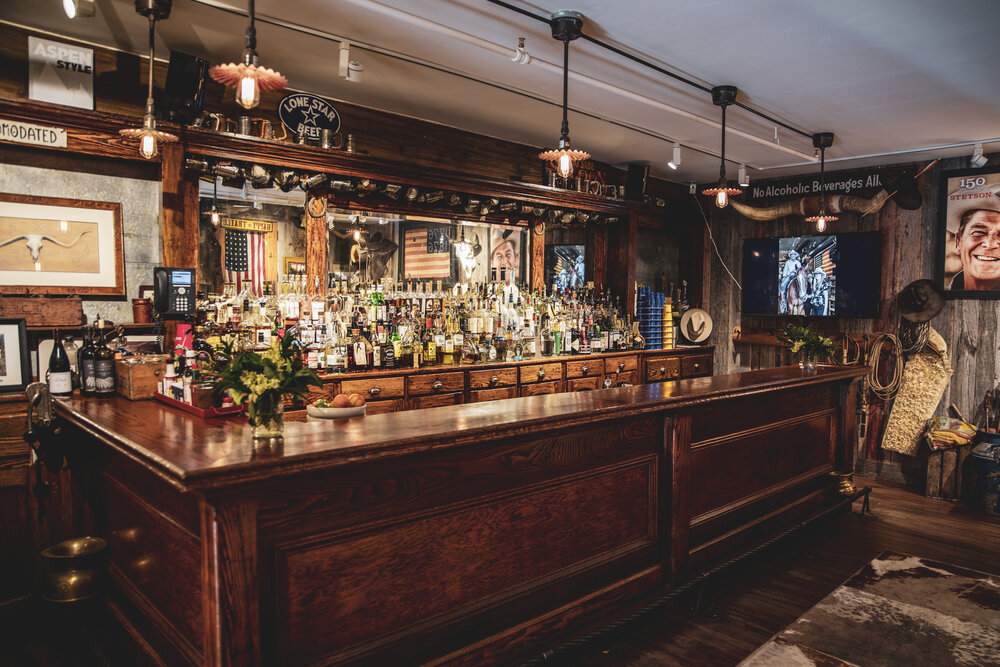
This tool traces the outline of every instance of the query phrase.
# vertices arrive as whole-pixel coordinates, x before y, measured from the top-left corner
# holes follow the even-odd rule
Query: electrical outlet
[[[696,194],[696,183],[692,182],[690,183],[689,184],[689,194],[693,194],[692,195]]]

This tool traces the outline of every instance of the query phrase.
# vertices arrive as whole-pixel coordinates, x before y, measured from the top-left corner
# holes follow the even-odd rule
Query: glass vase
[[[806,374],[815,374],[817,366],[815,357],[810,355],[805,355],[800,362],[801,367]]]
[[[253,439],[277,438],[283,436],[284,423],[283,419],[284,411],[284,405],[280,396],[276,399],[266,399],[262,397],[258,401],[254,411],[256,415],[249,420],[252,431]]]

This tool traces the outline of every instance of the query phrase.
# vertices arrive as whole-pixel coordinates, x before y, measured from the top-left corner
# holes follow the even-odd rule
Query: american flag
[[[447,237],[441,238],[441,234],[447,234],[446,230],[432,230],[429,236],[427,228],[418,228],[405,231],[404,250],[404,273],[406,278],[445,278],[450,276],[450,262],[451,258],[450,245],[447,241]]]
[[[263,283],[265,279],[265,260],[266,234],[250,232],[237,229],[226,228],[224,241],[225,259],[225,281],[235,283],[238,294],[247,285],[257,296],[261,296],[263,292]]]

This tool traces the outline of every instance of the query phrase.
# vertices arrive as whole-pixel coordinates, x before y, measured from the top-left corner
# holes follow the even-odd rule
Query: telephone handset
[[[154,272],[154,296],[153,305],[155,310],[162,315],[181,315],[195,312],[195,270],[191,268],[169,267],[155,267]]]

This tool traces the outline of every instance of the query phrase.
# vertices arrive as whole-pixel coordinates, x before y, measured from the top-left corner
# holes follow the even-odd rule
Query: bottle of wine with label
[[[72,392],[72,377],[70,360],[63,344],[59,329],[54,329],[53,347],[49,359],[48,384],[50,393],[55,396],[70,396]]]

